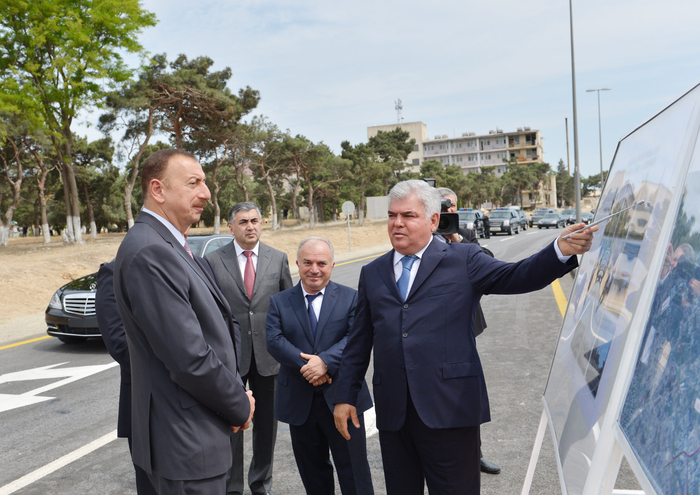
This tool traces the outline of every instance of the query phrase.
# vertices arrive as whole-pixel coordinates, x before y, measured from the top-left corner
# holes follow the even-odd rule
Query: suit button
[[[404,304],[403,308],[406,309],[408,309],[409,305],[408,304]]]
[[[407,338],[408,337],[408,333],[403,333],[402,336],[403,338]]]
[[[248,335],[251,335],[251,331],[248,331]]]
[[[223,319],[227,319],[227,316],[229,316],[225,313],[222,314]]]
[[[255,312],[251,311],[250,310],[249,315],[253,316],[251,315],[254,315],[254,313]]]
[[[401,367],[401,371],[404,372],[405,372],[405,367]]]

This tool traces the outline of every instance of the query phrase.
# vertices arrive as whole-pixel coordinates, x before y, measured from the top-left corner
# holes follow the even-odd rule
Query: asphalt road
[[[69,346],[52,338],[3,349],[8,342],[0,342],[0,495],[19,494],[134,494],[133,472],[125,439],[113,439],[115,435],[119,381],[118,369],[99,340]],[[501,475],[482,475],[482,494],[520,494],[542,409],[541,400],[562,319],[552,288],[548,287],[538,292],[519,296],[486,296],[482,302],[488,325],[487,331],[477,340],[488,384],[493,421],[481,428],[484,456],[502,467]],[[535,252],[553,240],[560,230],[529,230],[513,236],[498,236],[481,242],[502,260],[517,260]],[[276,452],[273,488],[277,495],[304,493],[291,450],[288,428],[280,422]],[[531,493],[536,494],[561,494],[551,439],[547,432]],[[360,268],[378,255],[337,263],[332,278],[339,283],[356,288]],[[368,452],[376,494],[385,494],[378,437],[374,435],[368,439]],[[622,488],[637,488],[633,476],[625,468],[617,485]],[[569,294],[573,278],[566,276],[560,280],[565,295]]]

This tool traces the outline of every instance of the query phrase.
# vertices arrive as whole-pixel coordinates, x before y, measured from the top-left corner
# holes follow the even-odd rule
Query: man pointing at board
[[[439,224],[440,194],[421,180],[397,183],[390,193],[388,232],[394,250],[362,268],[355,319],[341,362],[335,400],[335,425],[346,439],[357,432],[356,400],[374,348],[373,386],[387,495],[422,495],[426,482],[432,495],[478,494],[480,489],[479,425],[490,420],[488,399],[481,365],[476,348],[473,327],[474,315],[482,294],[517,294],[541,289],[577,266],[576,255],[589,251],[595,226],[564,240],[559,238],[537,254],[516,263],[506,263],[485,255],[478,245],[433,242],[433,233]],[[584,226],[579,224],[566,228],[564,235]]]

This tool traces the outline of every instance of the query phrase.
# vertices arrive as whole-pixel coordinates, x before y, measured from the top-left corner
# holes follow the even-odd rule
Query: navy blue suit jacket
[[[326,364],[333,383],[319,386],[330,409],[333,409],[336,384],[341,357],[353,322],[357,298],[357,291],[330,281],[326,287],[317,326],[316,337],[313,336],[300,282],[295,286],[272,296],[266,322],[267,351],[281,364],[276,392],[275,415],[278,420],[297,426],[301,425],[307,420],[317,387],[312,386],[299,371],[307,362],[299,353],[317,354]],[[358,386],[357,406],[358,414],[372,407],[372,401],[363,377]]]
[[[424,253],[406,301],[401,300],[395,279],[393,264],[393,250],[364,267],[360,275],[358,301],[354,323],[342,359],[334,402],[354,404],[374,346],[373,390],[377,415],[377,426],[380,430],[397,431],[402,427],[405,419],[408,390],[421,420],[430,428],[450,428],[476,426],[490,420],[488,398],[482,368],[475,344],[473,317],[483,293],[514,294],[541,289],[576,266],[575,255],[566,264],[559,262],[553,244],[529,258],[516,263],[507,263],[487,256],[477,244],[445,243],[432,241]]]

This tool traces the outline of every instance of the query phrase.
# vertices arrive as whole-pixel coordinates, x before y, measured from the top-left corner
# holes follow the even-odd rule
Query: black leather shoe
[[[483,457],[480,460],[480,466],[481,472],[495,475],[501,473],[501,468]]]

